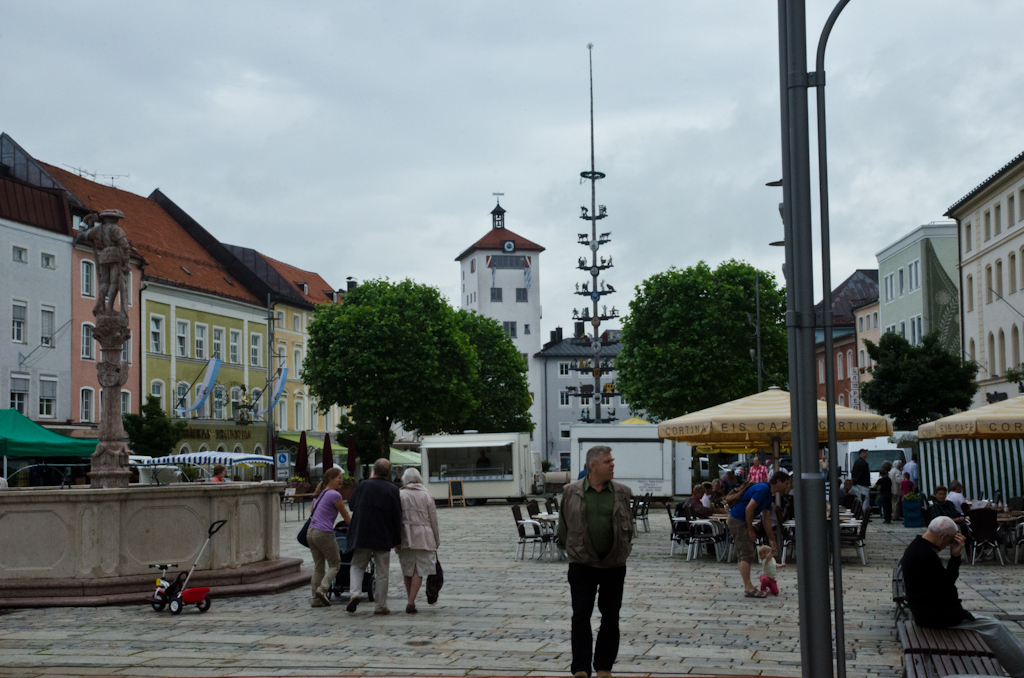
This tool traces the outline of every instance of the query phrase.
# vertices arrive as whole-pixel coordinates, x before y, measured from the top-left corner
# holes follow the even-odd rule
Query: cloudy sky
[[[547,247],[541,262],[544,331],[570,324],[580,225],[579,206],[590,202],[578,174],[590,165],[586,43],[594,46],[597,168],[609,176],[598,185],[598,202],[608,205],[614,267],[607,279],[624,293],[610,300],[625,309],[633,287],[657,271],[735,257],[780,273],[782,251],[766,244],[782,237],[777,207],[782,192],[763,185],[780,177],[776,7],[770,0],[691,0],[623,2],[256,2],[1,2],[0,9],[0,127],[40,160],[106,174],[130,174],[115,185],[146,196],[158,186],[223,242],[249,246],[322,275],[337,288],[347,278],[406,277],[437,286],[456,304],[460,295],[456,255],[487,232],[495,191],[502,191],[508,228]],[[876,268],[875,253],[919,224],[941,219],[947,207],[1024,148],[1024,50],[1019,49],[1024,3],[994,0],[853,0],[833,31],[827,60],[834,281],[859,268]],[[833,3],[807,0],[810,53]]]

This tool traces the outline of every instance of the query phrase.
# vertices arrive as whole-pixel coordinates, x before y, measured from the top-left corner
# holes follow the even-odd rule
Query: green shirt
[[[613,515],[615,499],[615,495],[611,482],[607,482],[600,492],[590,486],[589,477],[585,477],[583,485],[584,491],[584,502],[586,510],[588,535],[595,552],[602,559],[611,551],[613,544]],[[564,548],[566,541],[566,528],[563,506],[560,511],[558,527],[558,542]]]

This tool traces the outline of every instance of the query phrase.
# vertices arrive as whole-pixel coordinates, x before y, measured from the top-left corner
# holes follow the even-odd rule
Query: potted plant
[[[542,471],[546,473],[550,471],[552,467],[552,462],[546,459],[541,461]]]
[[[312,493],[313,489],[310,483],[304,478],[300,476],[292,476],[289,480],[287,486],[295,489],[295,495],[307,495]]]
[[[341,491],[342,498],[347,501],[353,494],[356,483],[354,477],[344,473]]]
[[[921,495],[915,491],[911,491],[904,496],[902,500],[903,522],[905,527],[922,527],[922,522],[921,514],[922,500]]]

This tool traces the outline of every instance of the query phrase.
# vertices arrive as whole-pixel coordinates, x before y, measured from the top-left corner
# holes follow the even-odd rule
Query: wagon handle
[[[213,535],[220,530],[227,521],[225,520],[219,520],[212,523],[208,531],[208,536],[212,538]]]

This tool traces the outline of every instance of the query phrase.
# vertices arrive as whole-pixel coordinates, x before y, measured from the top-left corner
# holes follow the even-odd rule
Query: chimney
[[[554,344],[557,340],[557,335],[556,331],[551,331],[550,334],[550,343]]]
[[[575,322],[575,338],[582,338],[584,335],[584,322]]]
[[[355,289],[357,286],[357,281],[354,279],[348,279],[347,282],[347,291],[351,291]]]
[[[563,331],[561,327],[557,327],[555,332],[556,332],[557,341],[561,342],[562,340],[563,342]]]

